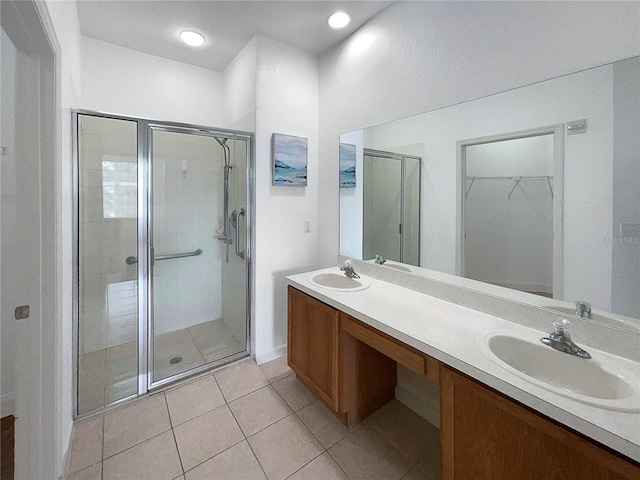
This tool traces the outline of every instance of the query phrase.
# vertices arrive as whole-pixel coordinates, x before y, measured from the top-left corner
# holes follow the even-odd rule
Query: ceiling
[[[83,36],[173,60],[221,72],[226,68],[255,33],[302,50],[318,55],[326,51],[347,37],[365,22],[390,5],[391,1],[207,1],[78,0],[77,4],[81,31]],[[187,46],[179,40],[178,35],[182,30],[194,30],[204,35],[207,40],[204,46],[195,48]],[[346,12],[352,17],[351,24],[340,30],[334,30],[327,25],[327,17],[338,10]]]

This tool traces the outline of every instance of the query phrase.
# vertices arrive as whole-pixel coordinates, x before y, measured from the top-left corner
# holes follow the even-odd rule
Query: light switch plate
[[[29,305],[22,305],[24,306],[19,306],[15,308],[15,318],[16,320],[20,320],[28,318],[30,313],[29,312]]]
[[[640,236],[640,223],[636,223],[620,222],[620,237],[636,237]]]

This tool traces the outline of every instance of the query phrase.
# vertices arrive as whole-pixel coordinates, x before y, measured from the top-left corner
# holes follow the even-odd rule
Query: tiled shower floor
[[[244,351],[245,347],[233,336],[223,320],[219,319],[157,336],[154,342],[154,378],[158,380],[226,357]],[[79,385],[78,400],[81,413],[93,410],[136,393],[137,389],[138,361],[136,341],[85,354],[80,360]],[[182,359],[179,363],[172,364],[171,360],[178,357]]]
[[[354,429],[347,429],[299,382],[287,366],[285,356],[258,367],[253,360],[248,360],[101,415],[77,422],[73,431],[67,480],[133,480],[264,479],[329,480],[333,479],[438,480],[440,476],[440,454],[439,431],[399,402],[393,401]]]

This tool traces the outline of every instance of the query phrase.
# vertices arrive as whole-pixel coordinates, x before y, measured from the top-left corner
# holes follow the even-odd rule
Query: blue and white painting
[[[356,147],[355,145],[340,143],[339,161],[340,179],[340,188],[356,188]]]
[[[272,137],[273,180],[273,185],[280,186],[286,186],[307,187],[307,146],[308,142],[306,138],[292,136],[274,133]]]

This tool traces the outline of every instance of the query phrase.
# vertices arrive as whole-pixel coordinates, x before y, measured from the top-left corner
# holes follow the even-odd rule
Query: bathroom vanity
[[[609,411],[590,405],[582,405],[544,389],[528,385],[495,365],[479,348],[477,339],[495,331],[527,335],[531,329],[376,279],[365,279],[359,291],[323,286],[313,281],[313,273],[288,276],[288,363],[299,379],[346,425],[353,427],[395,397],[397,363],[440,386],[440,419],[443,479],[518,480],[557,478],[612,479],[640,479],[640,413],[633,411]],[[337,268],[314,272],[326,277]]]

